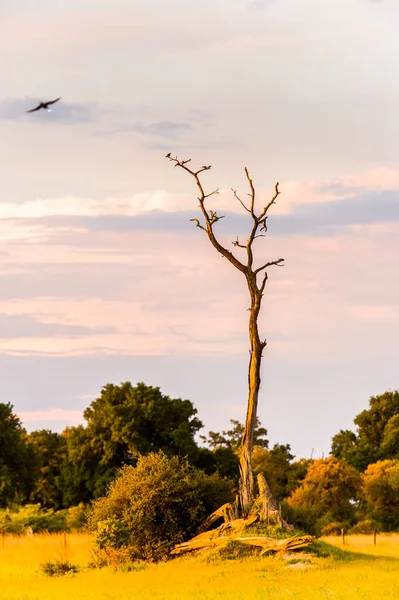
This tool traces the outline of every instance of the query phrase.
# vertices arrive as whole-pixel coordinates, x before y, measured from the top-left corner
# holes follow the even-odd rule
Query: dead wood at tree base
[[[272,494],[266,479],[263,473],[259,473],[257,477],[259,492],[259,496],[258,500],[261,504],[259,512],[260,520],[269,524],[276,524],[284,530],[291,531],[294,529],[293,525],[288,524],[282,517],[279,503]]]
[[[225,545],[229,542],[233,541],[262,548],[260,555],[263,555],[268,552],[287,552],[296,549],[305,547],[313,543],[316,538],[312,536],[295,536],[285,539],[275,539],[267,537],[243,537],[231,535],[217,535],[215,530],[201,534],[187,542],[177,545],[171,553],[173,555],[177,555],[202,549],[211,549]]]

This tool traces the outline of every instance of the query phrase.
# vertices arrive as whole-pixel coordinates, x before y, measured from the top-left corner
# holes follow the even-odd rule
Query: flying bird
[[[50,109],[49,106],[57,102],[62,98],[60,97],[52,101],[45,102],[41,102],[38,106],[33,109],[26,111],[29,113],[37,111],[43,109],[48,110],[49,113],[51,111],[51,107]]]

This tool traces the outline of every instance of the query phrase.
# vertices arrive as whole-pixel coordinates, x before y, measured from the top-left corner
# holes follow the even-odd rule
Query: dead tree
[[[275,185],[274,193],[271,199],[257,215],[255,206],[256,194],[254,185],[246,167],[245,172],[250,191],[249,200],[247,204],[240,198],[236,191],[232,190],[234,196],[250,216],[252,223],[247,243],[240,243],[238,238],[232,242],[233,246],[245,250],[246,254],[246,262],[241,261],[229,250],[220,244],[214,233],[214,225],[223,217],[205,206],[206,200],[220,191],[216,190],[206,194],[199,176],[202,172],[212,169],[211,166],[204,166],[196,170],[191,169],[188,165],[192,159],[181,160],[177,157],[172,157],[170,153],[166,157],[193,177],[199,191],[199,206],[204,219],[203,225],[197,218],[191,219],[208,237],[214,248],[245,276],[250,296],[249,325],[250,356],[248,374],[248,400],[245,426],[239,454],[240,466],[239,503],[238,511],[242,515],[247,515],[254,499],[254,482],[251,463],[252,459],[254,431],[256,424],[259,391],[261,381],[260,374],[262,355],[267,343],[266,340],[261,340],[258,327],[258,320],[263,296],[268,277],[267,269],[272,266],[283,266],[284,258],[271,260],[257,267],[254,264],[253,246],[256,239],[266,237],[268,212],[280,194],[278,184]]]

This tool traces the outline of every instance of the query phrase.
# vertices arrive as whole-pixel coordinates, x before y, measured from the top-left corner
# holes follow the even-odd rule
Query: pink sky
[[[348,0],[323,6],[312,0],[275,0],[266,4],[221,0],[202,3],[201,13],[189,13],[179,0],[163,5],[160,0],[100,2],[70,0],[67,8],[45,1],[21,0],[20,9],[0,7],[0,154],[2,185],[0,195],[0,366],[6,395],[29,429],[48,425],[58,430],[81,419],[80,414],[106,382],[142,381],[193,401],[207,429],[226,428],[229,418],[244,419],[247,346],[247,298],[244,279],[219,257],[189,218],[198,214],[194,181],[163,159],[168,150],[214,168],[202,177],[208,189],[221,188],[210,205],[226,215],[218,230],[225,245],[246,232],[245,216],[230,192],[231,186],[246,196],[244,165],[250,169],[261,203],[268,200],[278,179],[282,193],[269,219],[269,236],[258,243],[259,260],[284,256],[285,268],[271,271],[260,325],[268,342],[259,415],[273,442],[290,443],[297,455],[328,453],[332,436],[366,406],[369,396],[397,386],[397,342],[399,331],[399,167],[397,98],[399,89],[391,68],[396,49],[399,8],[393,1]],[[37,100],[62,96],[52,113],[24,113]]]

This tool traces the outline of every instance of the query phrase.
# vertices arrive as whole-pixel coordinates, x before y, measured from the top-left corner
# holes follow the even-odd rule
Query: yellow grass
[[[395,557],[399,559],[399,534],[377,534],[376,539],[376,543],[374,546],[374,537],[372,534],[368,535],[362,535],[357,535],[344,536],[344,545],[340,536],[330,536],[322,538],[327,542],[343,549],[353,552],[357,552],[369,554],[377,556]]]
[[[252,558],[240,561],[222,561],[216,557],[214,562],[206,562],[205,558],[182,557],[165,564],[151,565],[140,571],[126,572],[115,572],[110,568],[99,570],[84,570],[76,575],[56,578],[48,578],[40,572],[40,566],[43,562],[67,559],[71,562],[83,566],[90,561],[90,539],[82,535],[68,535],[65,550],[62,536],[37,535],[31,539],[6,537],[3,550],[0,543],[0,600],[126,600],[278,600],[282,599],[313,600],[324,598],[340,600],[381,600],[399,598],[399,560],[398,556],[399,536],[379,536],[376,549],[390,548],[391,555],[362,557],[348,561],[329,558],[312,558],[312,566],[308,568],[287,568],[287,562],[280,557]],[[368,551],[373,539],[366,540],[364,535],[346,539],[358,550]]]

